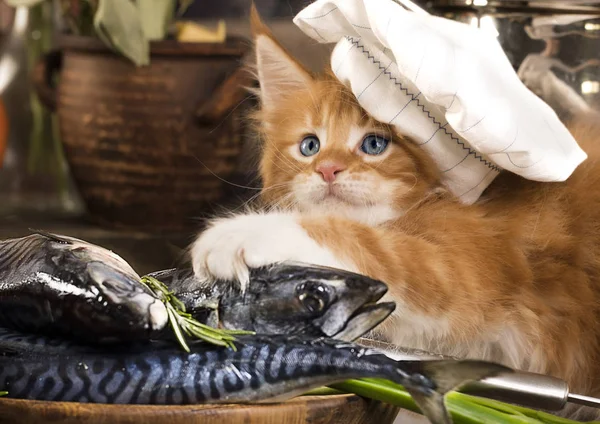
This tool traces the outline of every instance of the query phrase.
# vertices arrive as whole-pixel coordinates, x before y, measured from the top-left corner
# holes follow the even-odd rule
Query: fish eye
[[[369,155],[379,155],[383,153],[386,149],[389,143],[389,140],[383,137],[376,135],[372,134],[368,135],[364,138],[360,148],[363,152]]]
[[[312,313],[322,312],[325,308],[329,301],[329,294],[325,286],[316,282],[307,282],[300,285],[297,291],[298,299],[305,309]]]
[[[312,156],[319,152],[320,148],[320,142],[317,137],[313,135],[309,135],[302,140],[300,144],[299,149],[302,155],[308,157]]]
[[[302,293],[299,297],[299,299],[302,303],[305,308],[310,312],[319,312],[323,310],[325,305],[323,299],[320,298],[308,293]]]

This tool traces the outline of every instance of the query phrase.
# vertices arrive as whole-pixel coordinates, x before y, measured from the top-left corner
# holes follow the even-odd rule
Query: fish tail
[[[510,368],[491,362],[472,360],[434,360],[430,361],[419,361],[417,367],[419,369],[401,383],[410,394],[425,416],[434,424],[451,424],[452,420],[445,405],[445,395],[450,392],[471,381],[476,381],[504,373],[513,372]]]

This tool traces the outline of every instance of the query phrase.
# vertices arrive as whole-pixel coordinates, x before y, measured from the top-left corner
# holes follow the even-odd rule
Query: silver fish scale
[[[47,340],[49,349],[43,340],[15,335],[15,332],[0,331],[0,388],[8,391],[8,397],[24,399],[120,404],[171,404],[244,403],[260,401],[280,401],[313,388],[346,380],[366,377],[387,379],[405,386],[430,419],[437,424],[447,422],[442,395],[466,381],[496,375],[509,369],[494,364],[477,361],[396,361],[382,354],[366,354],[359,345],[343,344],[327,339],[314,339],[290,336],[238,336],[236,343],[237,350],[195,342],[190,343],[191,353],[184,352],[176,345],[164,341],[110,348],[95,348]],[[427,396],[436,403],[424,401]]]
[[[143,358],[140,363],[140,370],[146,377],[138,383],[138,385],[132,391],[130,399],[130,403],[134,403],[139,397],[139,393],[151,393],[160,386],[163,373],[162,364],[154,362],[151,358]]]
[[[148,340],[151,332],[160,331],[166,324],[168,319],[166,308],[149,289],[139,282],[139,278],[124,261],[105,249],[77,240],[35,233],[22,238],[0,242],[0,326],[31,333],[54,334],[93,343],[129,342],[135,340]]]
[[[35,337],[24,337],[0,330],[0,388],[8,391],[10,397],[28,399],[123,404],[189,404],[257,401],[276,397],[302,389],[333,383],[349,378],[378,377],[401,381],[396,362],[382,355],[358,355],[359,349],[295,340],[288,345],[269,338],[240,337],[237,351],[199,343],[191,343],[192,353],[188,354],[173,346],[162,343],[143,345],[119,353],[106,349],[93,349],[66,343],[51,342],[54,346],[46,351],[43,340]],[[37,344],[29,344],[33,339]]]

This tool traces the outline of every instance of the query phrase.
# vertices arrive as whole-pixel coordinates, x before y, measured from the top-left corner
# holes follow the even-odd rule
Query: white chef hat
[[[391,0],[317,0],[299,13],[294,20],[295,24],[308,35],[322,43],[337,43],[331,58],[331,66],[336,76],[352,90],[362,107],[379,121],[391,124],[401,133],[411,137],[430,153],[442,172],[446,186],[465,203],[474,203],[502,169],[536,181],[565,181],[587,157],[551,108],[533,93],[520,81],[497,40],[493,35],[476,27],[435,16],[410,12]]]

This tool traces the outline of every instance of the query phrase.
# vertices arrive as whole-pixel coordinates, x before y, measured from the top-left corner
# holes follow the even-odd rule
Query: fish
[[[221,281],[213,282],[199,280],[191,269],[173,269],[156,272],[149,275],[165,284],[185,306],[187,311],[197,320],[212,326],[235,330],[244,330],[273,335],[304,335],[316,338],[329,337],[344,341],[352,341],[372,330],[390,315],[395,309],[395,302],[377,302],[387,293],[387,285],[380,281],[358,274],[337,269],[294,262],[283,262],[250,270],[250,280],[244,293],[238,283],[233,281]]]
[[[120,404],[174,404],[269,403],[280,402],[318,387],[356,378],[382,378],[401,384],[411,395],[424,414],[434,424],[452,423],[444,403],[445,394],[468,382],[511,372],[510,368],[491,362],[467,360],[396,361],[377,351],[354,343],[325,338],[316,339],[304,336],[245,335],[237,337],[235,349],[198,342],[191,343],[189,354],[163,341],[155,341],[150,345],[130,345],[116,350],[106,346],[88,346],[66,341],[0,329],[0,388],[9,392],[7,397],[33,400]]]
[[[140,282],[140,278],[127,262],[116,254],[102,247],[71,237],[37,231],[25,237],[0,241],[0,326],[28,332],[69,337],[92,343],[114,343],[148,339],[154,333],[164,329],[169,319],[164,303],[149,289]]]
[[[62,336],[95,343],[121,343],[144,340],[172,338],[165,306],[159,298],[141,282],[141,278],[125,260],[110,250],[72,237],[38,231],[25,237],[0,242],[0,326],[33,333]],[[189,268],[163,270],[149,274],[167,285],[182,302],[195,319],[204,324],[235,330],[245,330],[267,334],[301,334],[314,337],[332,337],[339,340],[352,341],[373,329],[391,314],[396,306],[394,302],[378,302],[388,290],[384,283],[355,273],[303,263],[285,262],[251,270],[248,288],[243,293],[237,281],[200,281]]]

